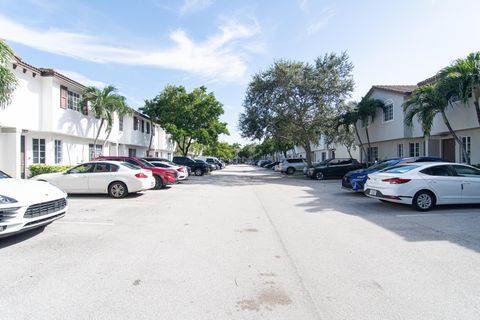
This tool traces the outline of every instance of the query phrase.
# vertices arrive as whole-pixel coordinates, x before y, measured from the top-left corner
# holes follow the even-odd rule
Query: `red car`
[[[144,169],[152,171],[156,183],[155,185],[155,189],[160,189],[166,186],[166,185],[176,183],[178,180],[178,173],[174,170],[166,168],[162,168],[156,167],[151,164],[147,161],[139,158],[134,157],[120,156],[102,156],[94,159],[99,160],[118,161],[130,163],[140,167]]]

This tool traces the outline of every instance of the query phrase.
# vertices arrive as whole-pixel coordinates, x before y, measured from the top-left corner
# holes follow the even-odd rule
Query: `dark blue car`
[[[400,164],[418,162],[448,162],[450,161],[437,157],[407,157],[405,158],[398,158],[388,159],[375,164],[365,169],[361,169],[348,172],[342,179],[342,187],[348,189],[356,191],[364,191],[364,185],[367,180],[368,174],[377,172],[389,167],[396,166],[394,165]]]

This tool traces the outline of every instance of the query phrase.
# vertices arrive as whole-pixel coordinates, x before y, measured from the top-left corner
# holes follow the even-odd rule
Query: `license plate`
[[[369,192],[370,195],[376,196],[377,194],[377,190],[370,189]]]

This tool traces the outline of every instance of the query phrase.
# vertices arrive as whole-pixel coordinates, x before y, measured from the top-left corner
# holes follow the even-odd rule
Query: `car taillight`
[[[134,177],[139,178],[147,178],[149,177],[145,174],[141,172],[134,175],[136,176]]]
[[[403,184],[408,182],[412,179],[398,178],[397,177],[395,178],[384,179],[381,181],[386,182],[387,182],[391,184]]]

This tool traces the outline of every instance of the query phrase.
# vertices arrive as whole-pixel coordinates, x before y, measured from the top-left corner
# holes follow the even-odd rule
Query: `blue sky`
[[[480,0],[414,0],[392,1],[373,0],[355,1],[287,0],[281,1],[221,0],[69,1],[23,0],[0,0],[0,38],[4,38],[25,61],[38,67],[51,67],[87,85],[114,84],[134,108],[140,107],[145,99],[154,98],[167,84],[184,85],[189,89],[205,84],[225,106],[223,120],[229,124],[231,136],[221,138],[228,142],[241,141],[236,127],[246,86],[252,74],[269,66],[276,59],[311,61],[324,53],[347,51],[355,66],[354,75],[356,86],[352,99],[359,99],[373,84],[414,84],[430,76],[453,60],[478,50],[478,16]]]

